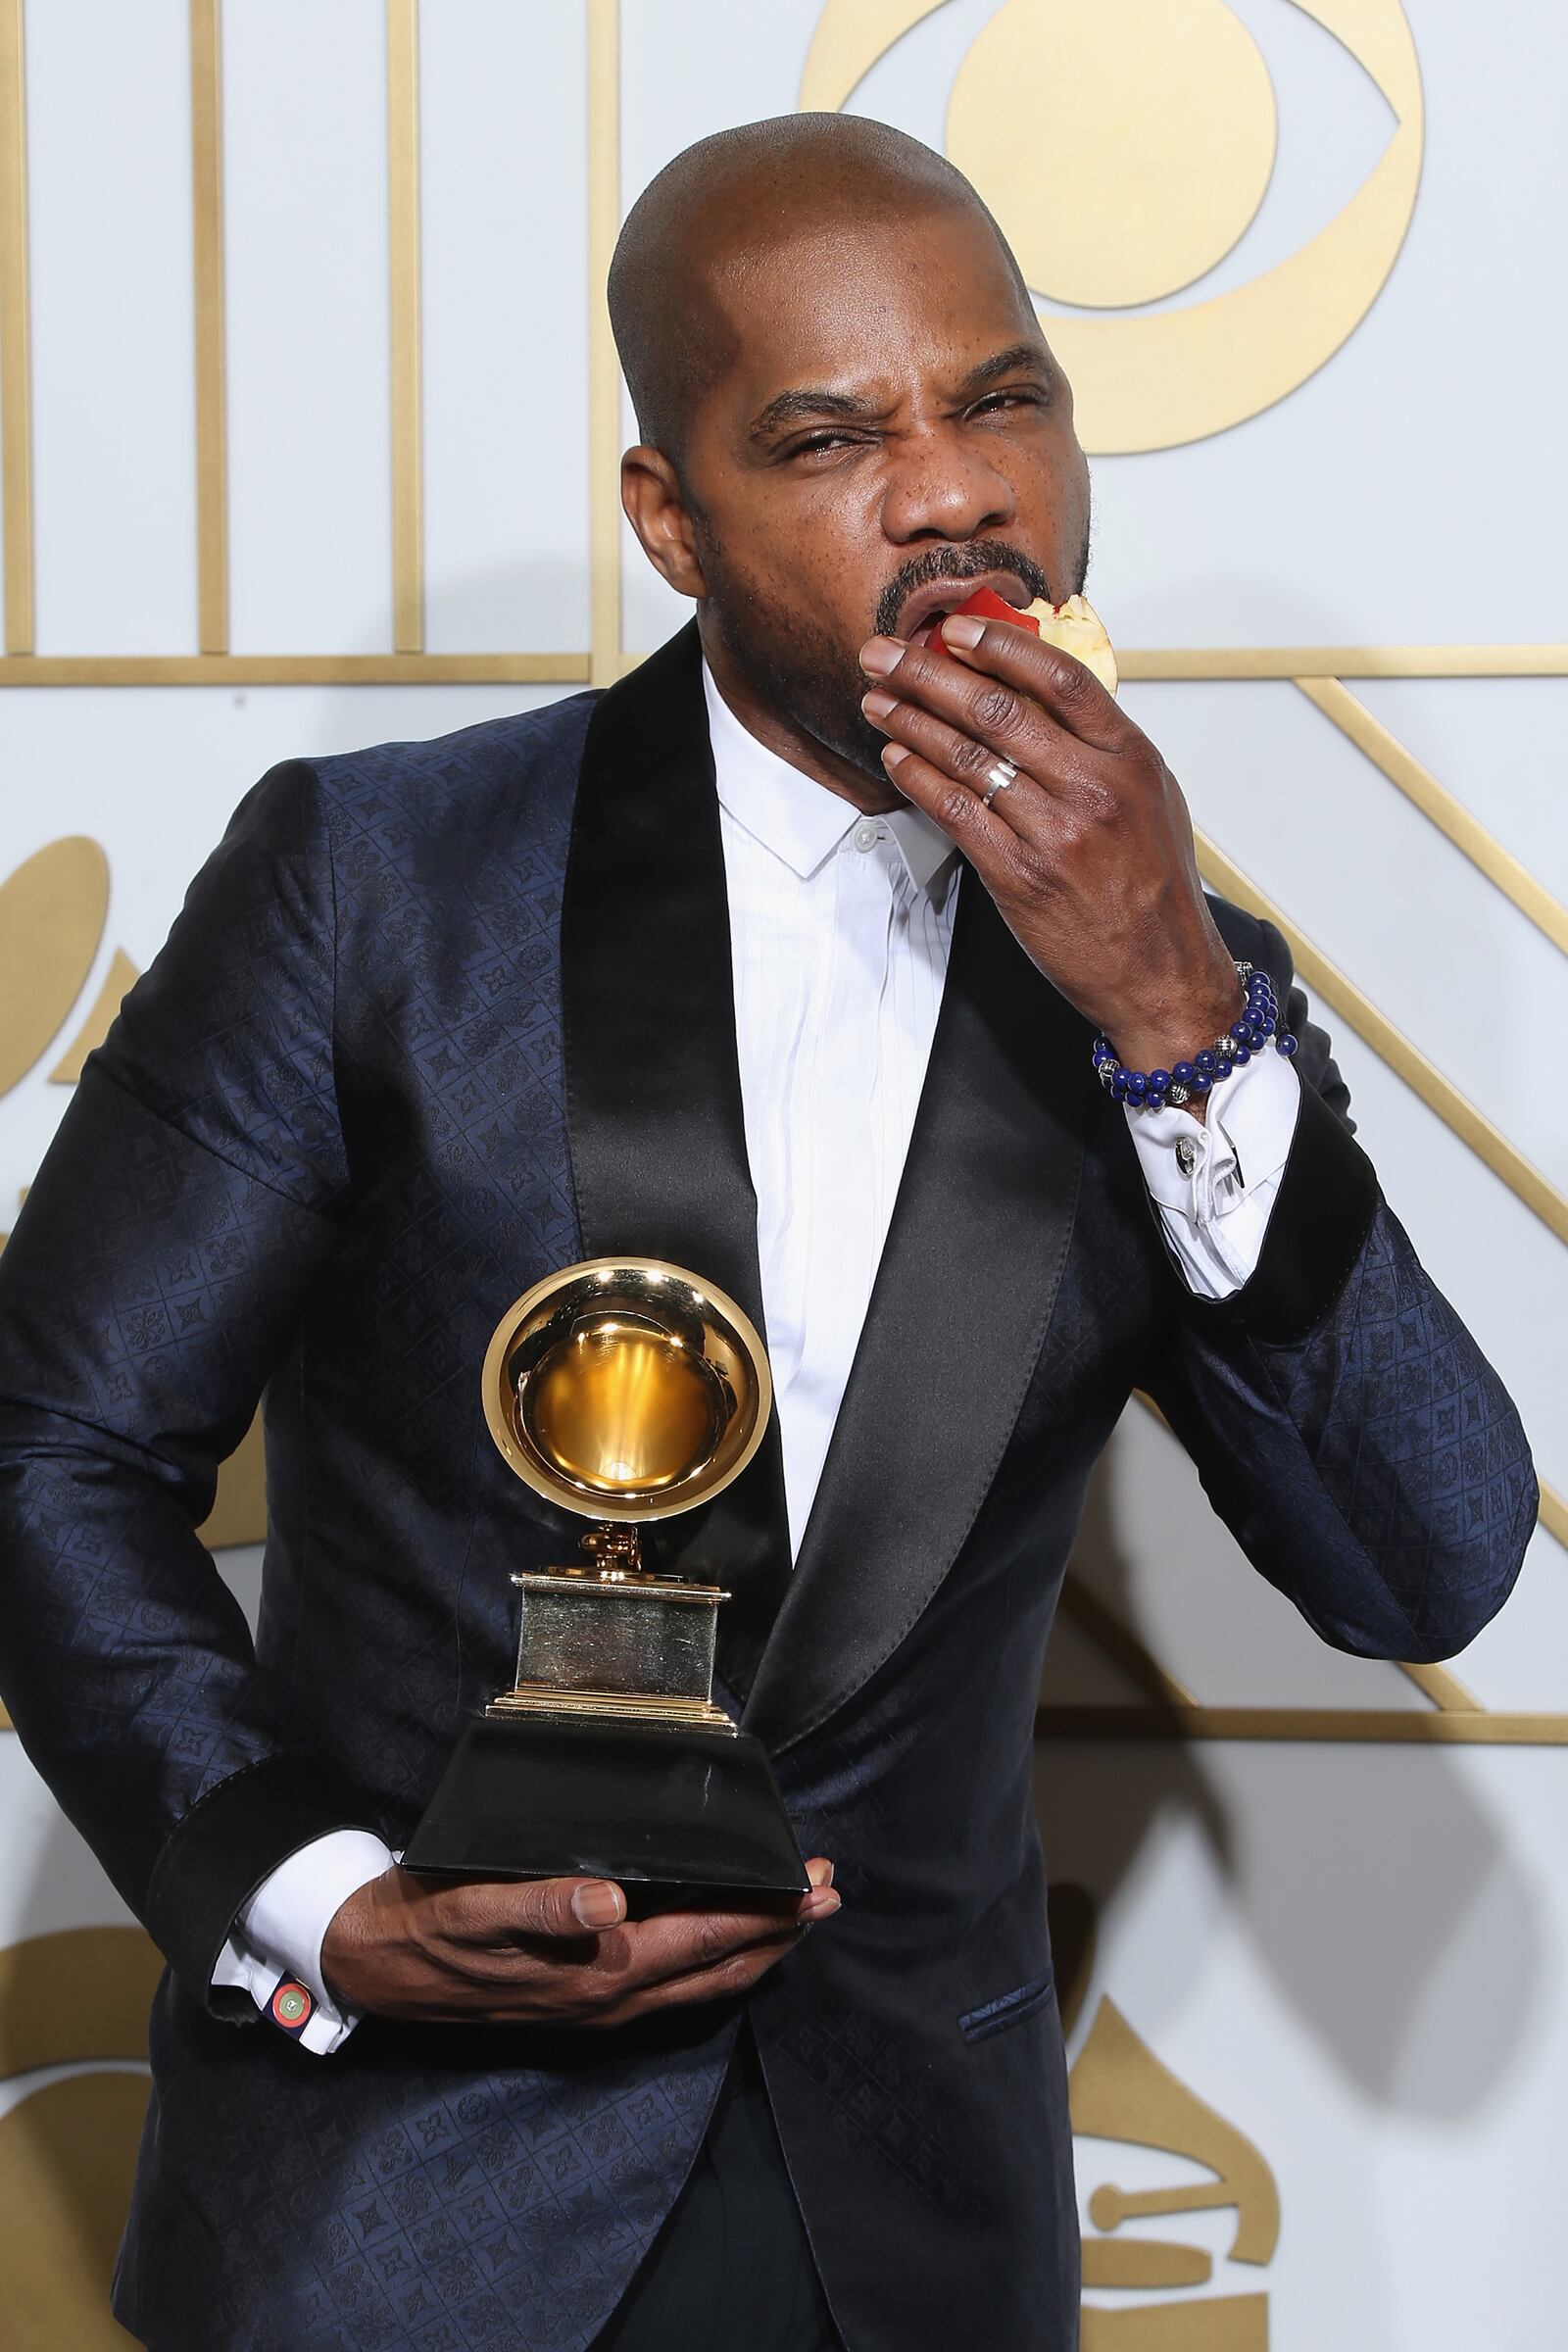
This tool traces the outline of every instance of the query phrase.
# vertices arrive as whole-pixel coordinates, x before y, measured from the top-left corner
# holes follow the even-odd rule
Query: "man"
[[[928,651],[910,633],[983,582],[1019,604],[1080,586],[1090,509],[1068,394],[1000,233],[962,179],[915,143],[863,121],[803,116],[723,135],[679,157],[633,209],[612,271],[612,310],[644,438],[624,461],[625,505],[644,547],[698,619],[620,687],[446,739],[279,769],[246,802],[73,1104],[2,1266],[5,1690],[27,1745],[172,1963],[153,2015],[154,2097],[116,2309],[152,2348],[439,2346],[1069,2347],[1076,2341],[1077,2236],[1062,2059],[1028,1767],[1040,1661],[1091,1468],[1135,1383],[1157,1396],[1248,1553],[1328,1641],[1362,1654],[1432,1659],[1466,1642],[1509,1591],[1536,1498],[1515,1412],[1384,1203],[1278,936],[1201,894],[1183,799],[1154,748],[1082,668],[1005,624],[950,623]],[[690,1264],[764,1319],[781,1401],[768,1446],[706,1523],[669,1522],[668,1565],[721,1564],[720,1692],[776,1761],[812,1879],[797,1917],[686,1914],[635,1925],[604,1882],[431,1887],[393,1865],[469,1708],[507,1680],[509,1569],[559,1557],[562,1533],[486,1444],[476,1371],[497,1314],[547,1270],[618,1250]],[[257,1650],[192,1533],[266,1384],[270,1533]],[[1244,1002],[1237,960],[1268,969],[1300,1054],[1249,1054],[1187,1108],[1122,1110],[1090,1066],[1097,1031],[1132,1071],[1166,1070],[1227,1034]]]

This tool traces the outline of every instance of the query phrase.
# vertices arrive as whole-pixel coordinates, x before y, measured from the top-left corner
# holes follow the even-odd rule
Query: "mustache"
[[[908,596],[944,579],[961,583],[998,570],[1014,573],[1029,590],[1030,597],[1056,602],[1044,569],[1019,547],[1003,539],[987,538],[958,545],[931,547],[906,564],[882,592],[876,611],[872,633],[886,636],[895,634],[898,617]]]

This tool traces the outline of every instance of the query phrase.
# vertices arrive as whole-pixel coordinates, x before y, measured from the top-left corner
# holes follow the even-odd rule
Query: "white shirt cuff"
[[[380,1838],[367,1831],[344,1829],[319,1837],[294,1852],[268,1877],[243,1907],[214,1970],[213,1984],[244,1989],[266,2013],[281,1979],[294,1979],[311,1993],[316,2007],[296,2038],[315,2054],[328,2055],[342,2044],[359,2021],[357,2013],[338,2008],[326,1990],[321,1972],[321,1942],[334,1915],[346,1900],[392,1865],[396,1857]]]
[[[1157,1208],[1167,1245],[1192,1294],[1217,1301],[1240,1290],[1257,1268],[1274,1201],[1293,1141],[1300,1101],[1300,1083],[1292,1059],[1269,1047],[1211,1091],[1202,1124],[1181,1108],[1125,1112],[1148,1189]]]

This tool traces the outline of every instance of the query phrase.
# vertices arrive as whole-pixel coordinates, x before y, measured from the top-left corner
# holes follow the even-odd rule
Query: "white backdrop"
[[[614,550],[589,419],[600,317],[592,233],[691,137],[797,104],[820,0],[425,1],[418,11],[424,638],[396,682],[347,683],[353,660],[393,648],[388,48],[416,17],[411,0],[226,0],[222,10],[229,655],[178,671],[198,648],[196,363],[189,0],[33,0],[25,9],[29,370],[5,377],[6,491],[19,514],[18,403],[29,398],[35,629],[0,665],[0,884],[50,842],[84,834],[109,860],[109,917],[45,1051],[0,1102],[0,1231],[69,1098],[50,1078],[121,953],[143,968],[239,795],[276,758],[439,731],[541,699],[658,642],[681,614],[626,546],[614,642]],[[1554,1493],[1568,1492],[1564,932],[1552,938],[1448,836],[1473,818],[1559,902],[1568,899],[1561,412],[1564,15],[1541,0],[1491,12],[1434,0],[1409,13],[1427,101],[1423,175],[1408,237],[1371,314],[1316,374],[1248,422],[1169,451],[1097,459],[1093,593],[1135,672],[1185,647],[1214,675],[1133,677],[1124,699],[1182,777],[1200,828],[1350,984],[1325,1004],[1369,1150],[1421,1252],[1510,1382]],[[1085,1889],[1098,1928],[1078,1990],[1073,2055],[1110,2002],[1152,2055],[1123,2075],[1116,2132],[1080,2076],[1082,2188],[1204,2187],[1200,2126],[1159,2132],[1161,2067],[1258,2152],[1279,2193],[1280,2230],[1263,2262],[1231,2259],[1237,2213],[1188,2209],[1104,2232],[1208,2251],[1206,2280],[1091,2287],[1090,2352],[1540,2347],[1560,2328],[1555,2182],[1568,2088],[1568,1900],[1561,1826],[1568,1789],[1568,1512],[1536,1537],[1517,1597],[1442,1685],[1325,1651],[1234,1553],[1167,1434],[1135,1404],[1113,1446],[1046,1679],[1049,1709],[1141,1707],[1164,1671],[1198,1706],[1152,1740],[1122,1719],[1048,1715],[1038,1778],[1053,1873]],[[1205,281],[1150,307],[1181,308],[1277,265],[1351,198],[1390,138],[1390,109],[1348,47],[1291,0],[1233,0],[1267,63],[1280,115],[1277,166],[1257,218]],[[123,1917],[9,1736],[0,1736],[0,1951]],[[889,39],[851,102],[941,145],[948,90],[1000,0],[947,0],[900,35],[897,0],[863,0]],[[1445,831],[1283,673],[1241,678],[1250,649],[1416,649],[1349,690],[1440,788]],[[46,2047],[6,2042],[0,2150],[24,2151],[25,2102],[56,2079]],[[1479,1154],[1461,1109],[1365,1016],[1369,1004],[1547,1181]],[[434,657],[535,656],[534,683],[446,675]],[[38,2344],[101,2340],[67,2303]],[[1388,8],[1336,0],[1346,38]],[[255,1589],[257,1552],[220,1555],[242,1592]],[[152,657],[136,684],[101,682],[126,657]]]

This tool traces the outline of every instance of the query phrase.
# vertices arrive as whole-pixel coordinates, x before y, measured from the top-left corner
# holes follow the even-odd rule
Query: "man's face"
[[[918,212],[907,224],[817,228],[721,271],[715,288],[734,339],[735,358],[693,417],[682,471],[705,583],[710,649],[765,706],[865,773],[880,777],[882,738],[861,716],[858,649],[875,632],[905,635],[983,583],[1021,606],[1037,595],[1058,602],[1082,587],[1088,538],[1090,484],[1072,423],[1071,395],[983,220],[956,210]]]

